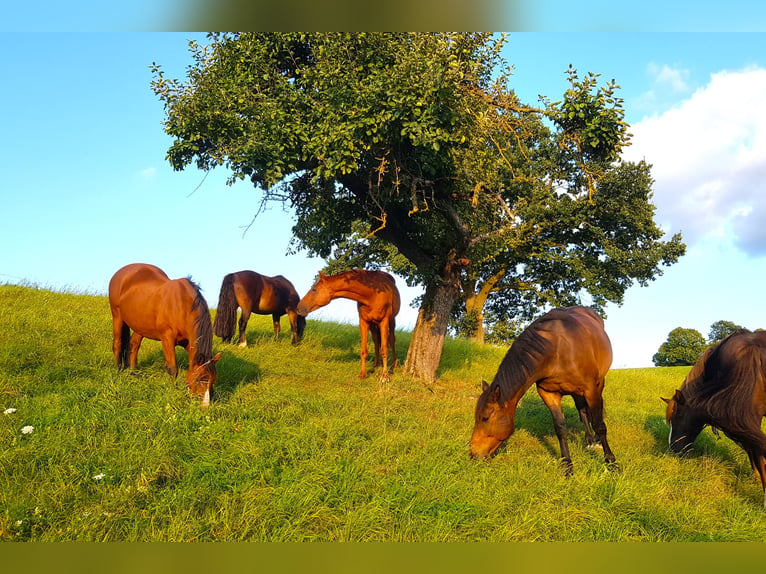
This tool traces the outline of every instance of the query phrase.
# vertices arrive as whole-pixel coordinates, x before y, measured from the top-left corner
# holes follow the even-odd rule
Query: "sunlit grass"
[[[621,471],[609,472],[599,451],[587,450],[573,404],[565,401],[575,475],[567,480],[558,465],[558,446],[548,412],[533,389],[524,397],[516,418],[517,431],[490,463],[470,461],[467,448],[480,381],[492,378],[506,349],[447,340],[439,380],[426,386],[395,371],[389,383],[381,383],[374,374],[359,381],[359,340],[356,326],[309,321],[303,344],[292,347],[286,326],[279,341],[273,341],[270,317],[251,318],[247,349],[213,343],[222,353],[215,401],[206,412],[188,395],[181,378],[174,384],[166,374],[159,343],[144,341],[137,373],[116,372],[111,354],[111,322],[106,298],[0,285],[0,414],[0,434],[0,540],[218,541],[223,540],[298,541],[753,541],[766,539],[766,523],[761,488],[740,448],[705,431],[689,458],[668,455],[663,396],[669,396],[684,378],[685,368],[614,370],[608,375],[605,395],[608,435]],[[398,360],[404,361],[410,333],[397,334]],[[185,369],[186,355],[178,349],[179,362]]]

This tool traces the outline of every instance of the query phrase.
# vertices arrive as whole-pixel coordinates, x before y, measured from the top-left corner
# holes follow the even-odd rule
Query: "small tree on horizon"
[[[730,321],[720,320],[712,324],[710,330],[708,337],[708,343],[713,344],[721,341],[738,330],[742,329],[743,327]]]
[[[660,347],[658,351],[653,357],[653,363],[657,366],[689,366],[694,364],[707,346],[703,335],[694,329],[678,327],[670,332],[666,341]]]

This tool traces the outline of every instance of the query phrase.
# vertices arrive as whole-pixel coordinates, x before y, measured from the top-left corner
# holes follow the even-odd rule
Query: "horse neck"
[[[350,299],[362,303],[367,302],[374,291],[372,287],[366,285],[358,281],[353,281],[346,276],[342,276],[328,285],[331,293],[331,299],[342,298]]]
[[[501,364],[501,367],[493,380],[493,384],[497,384],[500,388],[501,400],[504,410],[509,410],[514,413],[519,402],[528,389],[534,384],[536,378],[531,374],[525,374],[522,369],[503,369]]]

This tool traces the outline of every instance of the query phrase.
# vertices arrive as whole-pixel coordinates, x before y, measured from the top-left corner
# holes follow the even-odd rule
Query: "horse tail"
[[[238,305],[234,291],[234,274],[227,274],[224,278],[221,287],[216,315],[213,328],[215,335],[219,336],[226,342],[230,341],[234,335],[236,323],[236,312]]]

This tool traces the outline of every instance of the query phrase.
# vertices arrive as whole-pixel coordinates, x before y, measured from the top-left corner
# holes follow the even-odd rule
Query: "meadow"
[[[214,340],[214,349],[222,351],[215,400],[207,411],[187,393],[183,380],[187,359],[181,348],[177,352],[182,373],[174,384],[166,374],[159,342],[143,341],[137,373],[116,371],[111,352],[111,319],[106,297],[56,292],[28,286],[0,285],[0,541],[766,541],[766,518],[761,487],[740,447],[705,430],[691,455],[681,458],[668,453],[663,396],[670,396],[689,368],[626,369],[609,372],[604,396],[609,437],[620,471],[607,470],[601,452],[588,450],[573,402],[565,400],[575,476],[566,479],[558,464],[558,445],[548,411],[532,388],[522,400],[516,416],[516,431],[490,462],[470,461],[467,444],[473,425],[473,412],[482,379],[491,380],[507,349],[448,339],[437,382],[426,385],[395,372],[389,382],[380,382],[374,371],[364,380],[358,380],[359,340],[357,326],[309,320],[303,343],[292,347],[285,317],[281,339],[273,341],[269,316],[251,318],[246,350]],[[408,332],[397,332],[397,355],[403,361],[409,340]]]

